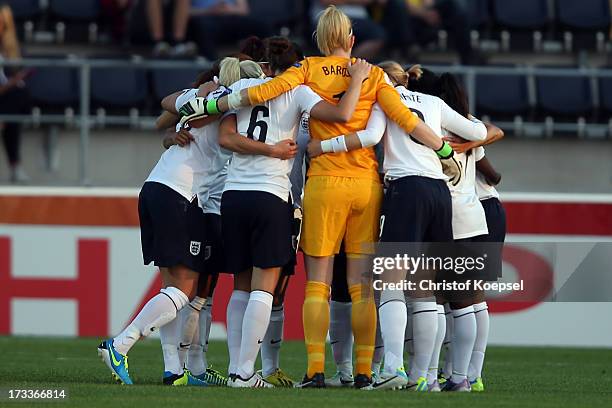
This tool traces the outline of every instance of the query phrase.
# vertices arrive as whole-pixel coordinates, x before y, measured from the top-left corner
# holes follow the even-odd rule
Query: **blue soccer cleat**
[[[117,351],[115,349],[113,345],[113,339],[111,338],[101,342],[98,348],[98,354],[106,365],[110,369],[114,379],[121,384],[132,385],[133,383],[129,375],[128,366],[128,357],[123,355]]]
[[[208,383],[199,379],[194,376],[186,369],[182,374],[174,374],[165,370],[163,377],[163,385],[180,386],[208,386]]]

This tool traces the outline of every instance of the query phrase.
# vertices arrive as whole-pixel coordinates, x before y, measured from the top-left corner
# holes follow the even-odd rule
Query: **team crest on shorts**
[[[206,247],[205,245],[204,260],[209,260],[211,256],[212,250],[212,246],[208,245]]]
[[[190,246],[190,253],[194,256],[195,256],[199,255],[201,247],[201,242],[193,241],[191,241]]]

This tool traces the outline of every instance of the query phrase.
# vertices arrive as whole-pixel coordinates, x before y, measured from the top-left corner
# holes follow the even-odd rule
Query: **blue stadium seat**
[[[491,13],[489,0],[470,0],[466,2],[467,9],[467,13],[470,19],[470,21],[474,27],[480,27],[486,25],[490,18]]]
[[[299,8],[298,1],[292,0],[249,0],[250,12],[251,16],[269,23],[276,26],[286,23],[292,22],[299,18],[300,9]]]
[[[476,99],[478,114],[498,114],[514,116],[527,114],[530,108],[527,77],[520,75],[504,75],[482,74],[476,76]]]
[[[76,106],[79,95],[79,83],[77,70],[75,68],[57,67],[39,67],[27,81],[28,88],[35,106],[59,108],[64,108],[68,106]]]
[[[198,75],[201,70],[190,68],[184,68],[162,69],[161,68],[152,70],[152,81],[153,93],[156,99],[159,100],[172,93],[186,88],[190,88],[195,81]]]
[[[100,0],[50,0],[49,8],[52,14],[61,19],[65,19],[81,21],[89,21],[94,20],[98,17],[100,5]]]
[[[561,74],[553,76],[536,76],[536,83],[538,106],[543,113],[568,117],[572,117],[583,116],[591,114],[594,110],[591,89],[590,78],[585,76],[565,76]]]
[[[603,77],[599,79],[599,88],[600,104],[600,108],[608,113],[612,113],[612,77],[603,78]]]
[[[610,23],[610,4],[609,0],[557,0],[556,3],[557,14],[559,23],[569,28],[581,30],[608,30]]]
[[[42,10],[40,3],[40,0],[4,0],[3,2],[7,4],[11,7],[14,17],[18,20],[30,19],[36,17],[41,14]]]
[[[146,70],[142,68],[121,67],[117,68],[93,68],[91,72],[91,94],[93,105],[99,107],[117,107],[122,108],[139,107],[143,105],[147,96],[148,87]]]
[[[495,19],[501,25],[513,29],[537,29],[541,28],[547,24],[549,19],[547,0],[494,0],[493,7]]]

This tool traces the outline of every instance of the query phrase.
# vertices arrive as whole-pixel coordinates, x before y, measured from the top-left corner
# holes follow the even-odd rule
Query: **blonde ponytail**
[[[241,61],[237,58],[231,57],[226,57],[221,60],[219,67],[219,84],[228,87],[242,78],[263,78],[265,76],[261,67],[258,63],[249,60]]]
[[[395,86],[400,85],[408,87],[409,74],[406,72],[404,70],[400,64],[394,61],[385,61],[378,64],[388,76]]]
[[[418,80],[422,77],[423,73],[423,70],[421,65],[420,64],[416,64],[412,66],[406,71],[408,75],[411,80]]]

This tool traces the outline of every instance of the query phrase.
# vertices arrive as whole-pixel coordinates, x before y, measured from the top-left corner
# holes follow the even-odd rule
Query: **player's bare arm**
[[[456,153],[463,153],[469,150],[482,146],[488,145],[496,142],[500,140],[504,137],[504,133],[502,129],[492,124],[484,123],[487,130],[487,135],[485,139],[481,141],[469,141],[455,135],[445,137],[444,140],[447,141]]]
[[[476,162],[476,170],[482,174],[489,185],[494,186],[498,185],[500,183],[502,176],[501,174],[497,172],[486,156],[480,160]]]
[[[219,131],[219,144],[224,148],[231,151],[242,154],[260,155],[277,158],[283,160],[287,160],[295,157],[298,150],[297,144],[292,140],[283,140],[274,145],[270,145],[244,137],[237,132],[237,124],[235,115],[229,115],[221,121]]]

